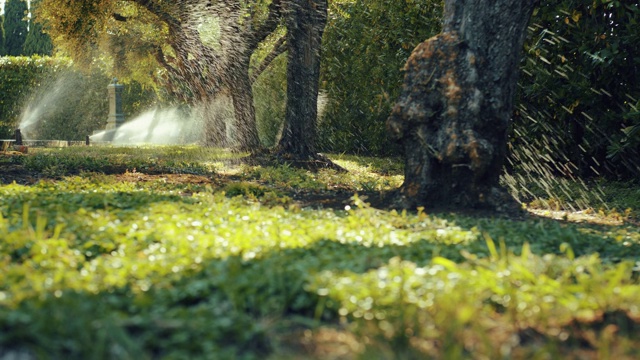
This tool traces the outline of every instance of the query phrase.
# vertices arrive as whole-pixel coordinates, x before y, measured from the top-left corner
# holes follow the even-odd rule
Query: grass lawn
[[[638,224],[640,185],[598,182],[598,198],[606,200],[578,213],[562,211],[562,199],[537,199],[529,204],[531,215],[512,218],[470,213],[462,214],[391,210],[387,194],[402,183],[402,167],[397,161],[336,155],[330,157],[349,173],[324,170],[314,173],[286,166],[274,167],[249,166],[238,161],[239,154],[195,147],[157,147],[151,148],[83,147],[60,149],[34,149],[27,155],[0,155],[0,360],[11,359],[450,359],[637,359],[640,353],[640,232]]]

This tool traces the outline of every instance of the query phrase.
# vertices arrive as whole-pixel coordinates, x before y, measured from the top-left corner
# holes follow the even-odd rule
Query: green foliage
[[[208,148],[188,147],[147,147],[143,148],[81,147],[60,149],[35,149],[24,157],[0,158],[0,166],[21,164],[33,171],[45,172],[56,165],[58,180],[46,179],[31,185],[0,184],[0,323],[0,352],[52,358],[212,358],[264,359],[332,357],[344,348],[321,337],[323,329],[356,339],[347,356],[354,358],[532,358],[539,357],[570,358],[587,353],[601,358],[630,356],[638,350],[640,232],[632,225],[604,226],[567,223],[538,218],[515,220],[374,209],[356,194],[347,207],[328,209],[299,206],[293,198],[304,192],[320,194],[329,190],[354,193],[363,189],[363,183],[377,179],[398,185],[402,168],[395,160],[337,156],[333,159],[351,171],[347,174],[324,171],[312,173],[290,168],[231,167],[220,164],[239,155]],[[613,192],[639,204],[640,192],[619,193],[623,186]],[[196,168],[201,169],[186,182],[184,173]],[[304,352],[325,344],[325,353]],[[118,175],[104,175],[88,171],[114,172]]]
[[[5,56],[6,54],[5,42],[6,42],[5,38],[4,23],[4,15],[0,15],[0,56]]]
[[[229,185],[225,187],[225,192],[227,196],[231,197],[240,196],[251,197],[255,198],[263,196],[266,190],[261,186],[245,182],[241,182],[239,183],[234,183]]]
[[[92,73],[83,73],[75,69],[69,59],[33,56],[35,57],[7,57],[0,59],[0,91],[4,94],[0,101],[0,137],[5,138],[12,137],[13,130],[22,124],[24,135],[29,139],[84,140],[85,136],[105,127],[108,112],[107,85],[111,82],[109,77],[98,72]],[[156,102],[156,95],[151,89],[142,87],[138,82],[126,85],[123,95],[123,105],[125,114],[131,117]]]
[[[23,48],[28,30],[28,24],[26,20],[28,9],[27,2],[24,0],[7,0],[4,5],[4,20],[5,42],[5,50],[7,55],[12,56],[18,56],[23,55]]]
[[[81,68],[98,68],[128,82],[133,81],[158,89],[185,102],[209,101],[216,94],[217,88],[211,85],[225,80],[224,74],[236,64],[235,56],[241,54],[247,61],[255,49],[239,50],[251,42],[232,40],[240,38],[251,39],[254,29],[262,29],[271,0],[234,1],[232,7],[203,6],[184,11],[185,7],[191,7],[190,1],[154,2],[96,0],[89,3],[83,0],[42,0],[37,14],[54,40],[57,51],[71,57]],[[215,67],[219,73],[211,72]]]
[[[640,118],[638,111],[640,95],[639,83],[640,50],[634,45],[640,41],[640,7],[636,4],[604,0],[562,1],[542,2],[532,17],[529,39],[525,47],[526,54],[520,86],[519,101],[512,142],[514,155],[512,159],[514,167],[533,162],[550,164],[551,171],[565,175],[573,173],[579,176],[603,176],[631,178],[640,175],[640,130]]]
[[[97,68],[102,71],[127,82],[134,81],[149,87],[154,87],[160,78],[167,75],[158,71],[158,65],[155,59],[156,52],[166,46],[167,29],[157,17],[130,2],[100,1],[87,2],[77,0],[69,1],[41,0],[35,12],[38,21],[42,22],[54,41],[56,52],[72,58],[77,66],[86,71],[93,71]],[[125,21],[115,21],[114,14],[121,16]]]
[[[320,124],[320,144],[325,149],[355,153],[392,154],[398,150],[387,137],[385,122],[400,92],[403,75],[401,70],[414,47],[421,42],[436,34],[440,30],[441,1],[426,0],[402,1],[375,0],[371,1],[331,1],[329,18],[323,44],[323,71],[324,87],[328,100],[324,116]]]

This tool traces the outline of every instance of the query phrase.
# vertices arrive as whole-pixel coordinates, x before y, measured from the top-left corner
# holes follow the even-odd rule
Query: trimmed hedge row
[[[107,86],[110,82],[110,77],[97,72],[89,73],[82,72],[76,68],[71,60],[65,58],[33,56],[35,57],[0,57],[0,134],[0,138],[12,137],[14,129],[20,127],[27,138],[36,139],[82,140],[86,135],[104,127],[107,121],[108,107]],[[157,97],[152,89],[143,89],[140,84],[132,83],[126,85],[123,95],[123,105],[126,116],[134,115],[157,101]]]
[[[27,97],[28,92],[39,85],[39,80],[43,80],[51,74],[56,72],[63,61],[58,59],[34,57],[35,58],[19,57],[2,57],[0,60],[0,93],[3,95],[0,98],[0,137],[8,137],[19,122],[23,100]]]

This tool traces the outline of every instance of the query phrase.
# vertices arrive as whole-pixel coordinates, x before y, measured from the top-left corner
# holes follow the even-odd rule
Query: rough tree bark
[[[287,73],[287,98],[284,127],[282,135],[277,147],[278,153],[291,155],[299,159],[310,158],[316,158],[315,147],[318,91],[319,83],[322,38],[327,20],[327,0],[292,0],[286,2],[286,12],[285,19],[288,32],[287,39],[288,58]]]
[[[405,65],[405,78],[402,93],[387,123],[390,134],[402,144],[405,155],[405,181],[400,191],[401,206],[411,208],[418,206],[507,210],[514,209],[515,202],[498,184],[506,153],[507,133],[511,118],[518,73],[518,65],[528,22],[536,0],[498,0],[489,2],[477,0],[445,0],[443,32],[418,45]]]

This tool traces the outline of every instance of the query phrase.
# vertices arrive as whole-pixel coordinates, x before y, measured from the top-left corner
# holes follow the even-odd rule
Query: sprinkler
[[[16,129],[15,132],[15,145],[23,145],[23,143],[21,131],[20,129]]]

